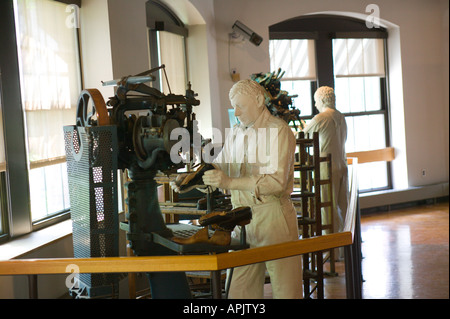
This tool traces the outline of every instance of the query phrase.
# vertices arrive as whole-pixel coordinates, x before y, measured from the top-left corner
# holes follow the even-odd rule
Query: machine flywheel
[[[88,127],[94,125],[99,126],[110,125],[110,120],[106,105],[102,95],[99,90],[95,89],[84,89],[80,94],[78,101],[76,119],[78,126]]]

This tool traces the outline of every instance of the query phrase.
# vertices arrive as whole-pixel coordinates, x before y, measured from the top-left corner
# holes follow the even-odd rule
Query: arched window
[[[365,21],[352,18],[330,15],[308,15],[284,21],[269,27],[271,70],[281,67],[286,72],[281,86],[291,94],[299,94],[294,105],[301,110],[301,117],[308,122],[318,111],[314,107],[313,94],[318,87],[327,85],[334,88],[336,95],[336,108],[346,116],[348,131],[346,151],[351,152],[374,150],[390,146],[389,133],[389,108],[388,104],[386,47],[387,31],[383,28],[367,28]],[[373,162],[359,165],[360,191],[368,191],[392,188],[390,162]]]

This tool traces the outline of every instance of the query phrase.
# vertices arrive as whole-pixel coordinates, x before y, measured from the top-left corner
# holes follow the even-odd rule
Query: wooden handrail
[[[132,257],[79,258],[64,258],[30,259],[0,261],[0,275],[55,274],[69,273],[74,270],[69,265],[76,265],[78,273],[105,273],[138,272],[160,272],[183,271],[214,271],[298,255],[314,251],[327,250],[333,248],[350,245],[352,236],[350,232],[343,232],[279,244],[214,255],[205,255],[161,256],[144,257],[140,256]]]
[[[395,149],[392,147],[388,147],[382,149],[366,151],[356,152],[347,153],[347,157],[352,158],[357,158],[359,164],[372,162],[383,161],[391,161],[395,159]]]
[[[56,258],[34,259],[17,259],[0,261],[0,275],[30,275],[71,273],[74,268],[69,265],[76,265],[78,273],[114,273],[190,271],[216,271],[251,264],[319,251],[324,251],[339,247],[352,245],[354,237],[357,197],[356,172],[355,165],[358,159],[351,159],[351,188],[350,204],[347,212],[344,231],[285,243],[219,254],[205,255],[150,256],[89,258]]]

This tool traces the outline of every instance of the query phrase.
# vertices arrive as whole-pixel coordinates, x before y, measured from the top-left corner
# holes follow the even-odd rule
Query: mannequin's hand
[[[175,181],[172,181],[169,183],[172,189],[176,192],[180,192],[180,188],[179,187],[184,179],[185,179],[188,174],[186,173],[181,173],[183,174],[179,174],[176,178]]]
[[[306,123],[302,118],[301,120],[301,124],[304,130],[305,127],[306,129],[307,124]]]
[[[204,173],[203,178],[203,182],[207,185],[223,189],[229,189],[229,185],[231,181],[231,178],[226,175],[222,170],[218,169],[213,169],[215,170],[209,170]]]

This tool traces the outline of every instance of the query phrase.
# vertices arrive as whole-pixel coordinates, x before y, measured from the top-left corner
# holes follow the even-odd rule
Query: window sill
[[[27,254],[59,240],[72,234],[72,222],[70,219],[59,223],[17,238],[11,240],[1,245],[0,246],[0,260],[8,260],[22,257]]]
[[[414,187],[410,187],[406,189],[394,189],[360,194],[360,208],[362,209],[379,207],[383,206],[392,205],[411,202],[442,197],[449,196],[449,185],[448,181],[443,183]]]

